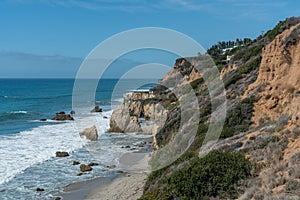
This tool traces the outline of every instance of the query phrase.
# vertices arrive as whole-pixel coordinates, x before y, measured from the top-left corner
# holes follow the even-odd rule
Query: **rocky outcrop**
[[[92,167],[84,164],[81,164],[80,166],[80,170],[81,172],[85,172],[92,171]]]
[[[41,192],[46,191],[42,188],[37,188],[36,190],[37,192]]]
[[[195,64],[199,65],[200,62],[198,58],[197,59],[191,58],[181,58],[177,59],[173,67],[164,77],[159,83],[169,88],[183,84],[189,83],[201,77],[201,73],[194,67]]]
[[[102,112],[102,108],[98,106],[95,106],[91,111],[92,113],[97,112]]]
[[[110,165],[105,167],[109,168],[107,169],[112,169],[116,168],[116,165]]]
[[[75,161],[73,161],[72,165],[79,165],[80,163],[81,162]]]
[[[300,67],[299,69],[300,61],[300,24],[299,24],[285,31],[279,35],[269,44],[263,48],[262,55],[262,59],[257,80],[251,85],[249,87],[248,91],[246,91],[246,95],[247,95],[256,91],[261,98],[255,105],[254,109],[255,109],[253,120],[256,124],[265,119],[277,120],[282,115],[290,116],[295,119],[296,117],[300,115],[299,97],[295,94],[300,90]]]
[[[65,157],[69,156],[69,153],[67,152],[63,152],[57,151],[56,153],[56,157]]]
[[[100,164],[93,162],[92,162],[87,165],[92,167],[93,166],[98,166]]]
[[[92,126],[94,127],[87,128],[83,130],[83,131],[79,133],[81,137],[84,137],[89,140],[93,141],[97,141],[98,139],[98,134],[96,126]]]
[[[66,112],[58,112],[60,113],[56,113],[56,115],[51,119],[54,120],[61,121],[70,120],[74,120],[74,118],[69,114],[64,113]]]
[[[131,92],[124,95],[124,100],[121,106],[120,106],[113,111],[110,121],[110,127],[109,132],[131,132],[147,134],[155,134],[156,131],[163,123],[167,113],[165,109],[161,106],[158,100],[156,95],[149,92]]]

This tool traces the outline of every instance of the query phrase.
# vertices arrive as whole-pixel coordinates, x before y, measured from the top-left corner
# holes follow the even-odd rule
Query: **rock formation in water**
[[[66,114],[66,113],[62,111],[63,112],[56,113],[56,115],[51,119],[54,120],[61,121],[70,120],[74,120],[74,119],[70,114]]]
[[[113,111],[110,121],[110,127],[109,132],[131,132],[147,134],[155,134],[156,132],[162,125],[165,119],[167,113],[166,112],[161,105],[155,94],[148,92],[140,91],[142,92],[136,91],[138,92],[132,92],[124,94],[124,99],[122,105],[121,105]]]
[[[92,126],[92,127],[84,129],[83,131],[79,133],[81,137],[84,137],[89,140],[93,141],[97,141],[98,139],[98,134],[96,126]]]

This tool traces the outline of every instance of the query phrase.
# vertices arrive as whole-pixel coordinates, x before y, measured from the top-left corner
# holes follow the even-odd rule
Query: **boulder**
[[[80,171],[83,172],[92,171],[92,167],[84,164],[81,164],[80,167]]]
[[[96,106],[90,111],[93,112],[102,112],[102,108],[98,106]]]
[[[46,191],[42,188],[37,188],[36,191],[39,192]]]
[[[130,116],[129,113],[128,109],[128,105],[126,104],[127,105],[122,105],[113,110],[112,117],[111,115],[110,122],[110,127],[109,132],[122,132],[128,133],[130,132],[141,133],[142,131],[141,127],[139,123],[138,118],[137,116]]]
[[[137,146],[141,148],[145,146],[142,144],[137,144]]]
[[[75,113],[75,111],[73,110],[69,113],[72,115],[76,114]]]
[[[116,165],[110,165],[105,167],[108,167],[106,168],[112,169],[116,167]]]
[[[85,136],[87,140],[88,139],[92,141],[97,141],[98,139],[98,135],[96,126],[92,126],[94,127],[84,129],[83,131],[78,134],[80,134],[80,138],[81,137]]]
[[[63,152],[57,151],[56,153],[56,157],[65,157],[69,156],[69,153],[67,152]]]
[[[39,120],[43,122],[47,121],[48,120],[44,118],[42,119]]]
[[[74,120],[74,119],[70,114],[66,114],[63,112],[59,112],[61,113],[56,113],[56,115],[51,119],[54,120],[60,121],[69,120]]]
[[[93,162],[92,162],[87,165],[89,166],[98,166],[100,164]]]
[[[81,163],[77,161],[73,161],[73,164],[71,165],[79,165]]]
[[[84,174],[81,172],[76,175],[78,176],[82,176]]]

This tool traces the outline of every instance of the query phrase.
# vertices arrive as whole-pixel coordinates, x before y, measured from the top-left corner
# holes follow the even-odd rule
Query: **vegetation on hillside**
[[[208,199],[211,197],[215,198],[231,199],[239,196],[241,187],[239,187],[240,181],[248,178],[260,169],[266,164],[271,165],[267,162],[261,163],[264,158],[263,156],[258,156],[252,160],[253,164],[241,153],[236,153],[234,150],[242,146],[243,142],[236,142],[232,144],[233,147],[228,146],[222,147],[222,150],[210,152],[206,157],[198,158],[199,150],[202,146],[208,127],[209,121],[211,114],[211,102],[217,99],[211,99],[203,77],[190,83],[198,98],[200,113],[200,119],[197,134],[187,151],[178,159],[170,165],[151,173],[144,188],[144,194],[141,198],[142,200],[151,199]],[[212,47],[207,51],[212,57],[215,63],[220,71],[230,65],[236,65],[236,69],[229,72],[222,78],[226,89],[227,105],[228,110],[223,130],[221,134],[221,139],[229,140],[246,132],[250,129],[252,124],[251,120],[253,111],[253,106],[257,99],[255,95],[241,98],[247,86],[255,81],[256,79],[262,56],[262,48],[269,43],[279,34],[288,28],[300,22],[300,18],[290,18],[277,24],[274,29],[269,31],[253,40],[249,39],[224,42],[220,42]],[[175,98],[168,98],[164,105],[169,110],[168,117],[165,125],[156,136],[158,146],[160,148],[167,144],[174,136],[179,129],[180,123],[180,105]],[[278,144],[282,146],[277,148],[281,150],[286,147],[286,140],[280,136],[269,135],[268,136],[259,138],[252,137],[245,145],[245,152],[248,151],[255,155],[261,153],[267,157],[273,155],[271,149],[276,148],[272,145]],[[171,92],[166,90],[162,87],[158,87],[153,90],[165,97],[172,97]],[[286,187],[286,191],[296,191],[296,188],[299,184],[295,181],[290,181]],[[186,70],[185,67],[180,68],[180,72],[187,76],[191,71],[191,64],[187,63]],[[222,62],[226,59],[227,55],[233,56],[229,62]],[[286,44],[294,41],[294,38],[288,38]],[[297,41],[299,34],[295,33],[295,37]],[[282,159],[277,152],[278,159]],[[283,180],[276,179],[276,183]],[[222,51],[227,48],[229,48],[229,51]],[[179,60],[175,62],[180,62],[183,60]]]
[[[237,193],[234,188],[238,182],[246,177],[250,176],[251,164],[242,154],[231,152],[226,153],[218,151],[213,151],[203,158],[194,157],[190,162],[180,169],[175,171],[171,176],[164,179],[164,182],[168,184],[168,187],[164,188],[159,188],[152,190],[142,197],[141,199],[170,199],[179,198],[183,200],[203,199],[207,197],[214,197],[219,196],[225,198],[237,198]],[[154,180],[153,174],[148,180]]]

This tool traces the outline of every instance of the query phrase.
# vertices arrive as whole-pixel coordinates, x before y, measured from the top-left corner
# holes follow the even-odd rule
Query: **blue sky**
[[[22,54],[24,59],[26,55],[32,58],[41,57],[36,60],[44,60],[44,57],[57,57],[69,59],[74,58],[74,68],[78,67],[79,60],[85,57],[99,43],[114,34],[133,28],[153,26],[173,29],[188,35],[207,48],[218,41],[223,40],[233,40],[246,37],[255,38],[263,31],[267,31],[276,25],[278,21],[293,16],[300,15],[300,1],[254,0],[151,0],[93,0],[87,1],[79,0],[1,0],[0,7],[0,77],[9,77],[14,76],[11,68],[10,74],[7,65],[11,65],[8,58],[2,59],[5,55]],[[33,70],[29,66],[23,67],[19,64],[13,63],[16,69],[29,71]],[[65,72],[64,76],[73,77],[76,69],[71,72]],[[43,77],[52,73],[48,72],[43,75],[36,75]],[[143,62],[137,58],[137,62]],[[17,61],[22,63],[22,59]]]

